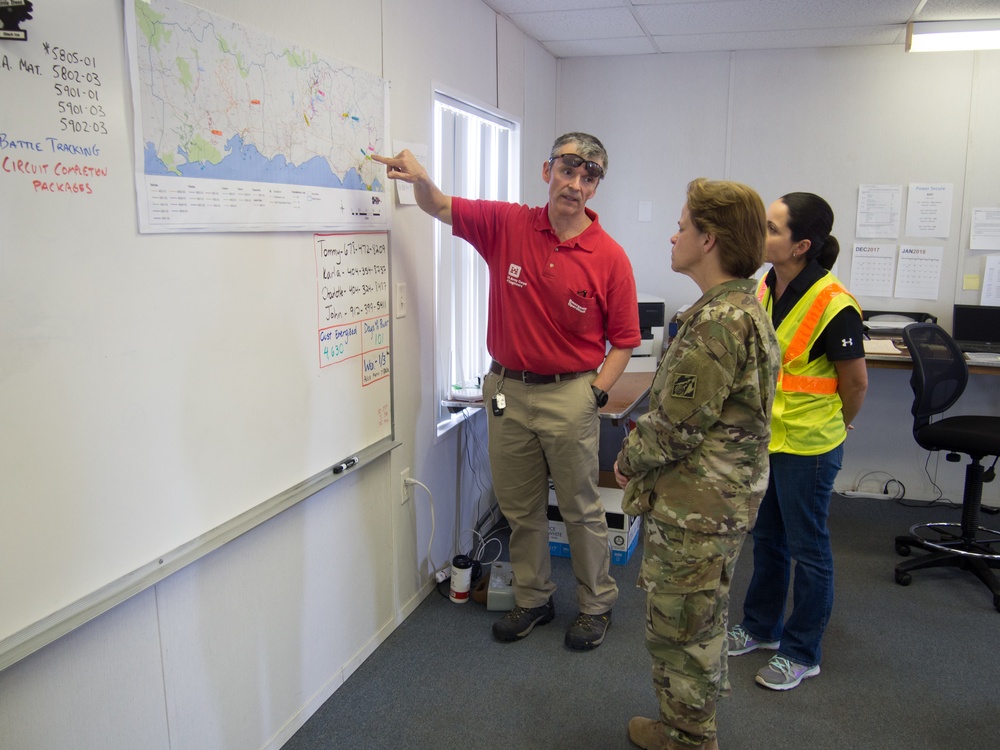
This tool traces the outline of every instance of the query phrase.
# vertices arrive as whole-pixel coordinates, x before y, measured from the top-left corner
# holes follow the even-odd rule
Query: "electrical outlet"
[[[412,498],[412,486],[407,483],[410,478],[410,468],[406,468],[401,471],[400,476],[401,500],[401,504],[405,504]]]
[[[406,284],[403,282],[399,282],[395,284],[396,291],[395,298],[395,315],[397,319],[406,317],[407,309],[407,305]]]

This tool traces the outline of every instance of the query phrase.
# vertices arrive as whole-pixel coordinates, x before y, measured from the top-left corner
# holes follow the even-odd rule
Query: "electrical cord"
[[[985,483],[993,482],[996,476],[995,468],[998,461],[999,457],[994,457],[993,461],[989,468],[984,472],[983,481]]]
[[[492,525],[496,523],[495,516],[495,506],[489,502],[493,496],[491,476],[488,484],[483,479],[476,465],[488,472],[491,470],[487,451],[475,430],[471,418],[471,411],[467,409],[467,420],[463,426],[463,430],[466,446],[466,461],[478,487],[479,491],[476,503],[476,517],[477,529],[481,529],[486,522]],[[484,497],[487,499],[489,517],[487,521],[483,522],[484,515],[480,511]],[[476,459],[476,464],[472,462],[474,455]]]
[[[499,536],[502,532],[510,530],[509,522],[501,516],[500,521],[492,527],[489,533],[483,538],[488,541],[496,538],[502,549],[502,542],[499,538]]]
[[[900,500],[905,497],[906,489],[902,482],[894,478],[892,478],[886,482],[883,488],[883,494],[890,495],[889,490],[890,485],[895,484],[898,490],[898,495],[896,492],[892,492],[891,499],[896,500]]]
[[[904,503],[899,503],[904,507],[910,507],[929,508],[942,506],[957,509],[962,508],[961,503],[957,503],[945,497],[942,489],[937,483],[935,478],[930,475],[929,464],[932,452],[928,451],[925,457],[924,470],[925,475],[938,495],[929,502],[916,502],[908,504]]]
[[[472,473],[480,492],[480,496],[491,491],[491,487],[484,482],[472,460],[474,452],[480,465],[489,468],[488,457],[484,463],[482,459],[486,452],[475,430],[470,428],[464,431],[467,446],[466,455],[466,460]],[[472,443],[473,450],[468,449],[468,443]]]
[[[450,598],[450,577],[448,577],[436,583],[436,588],[439,595],[445,598]]]
[[[855,484],[859,492],[865,481],[877,477],[885,476],[889,478],[883,484],[881,494],[885,495],[902,507],[917,508],[925,508],[942,506],[951,507],[960,507],[946,500],[942,501],[943,492],[930,476],[928,468],[930,453],[928,453],[928,457],[925,463],[924,471],[937,493],[937,497],[931,501],[905,501],[906,489],[904,484],[890,473],[880,470],[869,471],[857,477]],[[894,490],[890,494],[890,487],[894,486]]]
[[[501,539],[491,535],[491,538],[485,538],[478,531],[471,529],[467,529],[461,534],[463,539],[467,533],[473,536],[473,544],[470,551],[469,556],[474,562],[478,562],[482,565],[491,565],[500,558],[503,550]],[[488,561],[484,561],[484,554],[486,549],[494,542],[498,545],[498,550],[494,558]],[[478,538],[478,543],[474,542]]]
[[[896,502],[903,507],[919,508],[947,507],[952,509],[959,510],[963,508],[963,504],[945,498],[942,490],[931,476],[929,470],[929,461],[931,454],[930,450],[925,460],[924,472],[931,484],[938,493],[936,498],[930,501],[911,501],[907,503],[901,502],[902,496]],[[992,472],[995,477],[995,466],[997,462],[997,456],[984,474],[984,482],[992,481],[993,477],[987,478]],[[1000,508],[983,505],[979,507],[981,512],[993,515],[1000,513]]]
[[[436,524],[433,496],[429,488],[421,482],[415,479],[409,477],[403,481],[405,485],[416,485],[424,489],[428,496],[429,500],[429,506],[431,518],[431,531],[428,543],[427,558],[428,564],[432,571],[436,569],[433,564],[432,557],[432,547],[435,534]]]
[[[861,488],[866,480],[873,477],[881,475],[887,476],[888,480],[883,484],[881,494],[886,495],[890,495],[889,489],[890,485],[896,485],[896,490],[891,494],[890,499],[895,500],[901,500],[905,495],[905,486],[890,473],[882,470],[876,470],[867,472],[861,475],[856,479],[855,484],[858,492],[862,492]]]

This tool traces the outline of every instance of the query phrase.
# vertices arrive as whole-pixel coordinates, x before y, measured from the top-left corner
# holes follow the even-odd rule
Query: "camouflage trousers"
[[[729,694],[726,644],[729,595],[733,571],[746,534],[714,535],[693,532],[657,521],[647,514],[644,519],[643,557],[638,585],[646,591],[646,646],[652,658],[652,679],[659,703],[661,721],[678,744],[698,747],[716,737],[716,699]]]

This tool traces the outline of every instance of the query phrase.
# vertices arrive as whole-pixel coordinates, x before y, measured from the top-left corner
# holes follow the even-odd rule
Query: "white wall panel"
[[[524,47],[526,73],[524,91],[524,119],[522,125],[522,203],[533,206],[544,206],[547,201],[547,186],[541,178],[542,163],[549,155],[552,143],[559,134],[556,127],[557,83],[557,62],[538,44],[530,40],[526,40]]]
[[[54,750],[64,748],[79,750],[169,750],[169,746],[154,592],[150,588],[0,673],[0,746],[6,750]]]
[[[934,313],[948,325],[959,255],[959,230],[968,146],[973,54],[904,55],[894,46],[740,53],[735,80],[732,158],[732,177],[755,185],[767,204],[788,191],[812,191],[826,198],[835,211],[834,233],[842,246],[837,275],[849,285],[859,184],[902,184],[904,199],[910,182],[949,183],[953,185],[952,236],[946,240],[909,238],[913,244],[945,247],[939,302],[860,297],[861,306],[876,309],[919,309]]]
[[[183,570],[157,586],[164,655],[164,669],[173,749],[184,750],[237,749],[257,746],[263,738],[272,738],[313,696],[344,681],[342,672],[358,654],[366,651],[373,636],[395,624],[392,582],[392,546],[388,487],[384,483],[360,482],[361,473],[347,478],[341,491],[320,493],[213,553],[202,564]],[[388,465],[388,459],[379,459],[375,471]]]
[[[971,213],[973,208],[1000,207],[1000,97],[1000,51],[976,53],[973,72],[973,102],[970,115],[969,152],[961,229],[961,249],[969,248]],[[985,255],[997,253],[969,250],[957,275],[955,291],[956,302],[964,304],[978,304],[980,296],[979,290],[963,290],[963,274],[983,275]]]
[[[599,214],[604,228],[626,249],[632,262],[640,292],[666,298],[669,310],[694,301],[699,296],[695,283],[670,271],[670,236],[675,232],[688,181],[700,176],[717,179],[725,177],[727,120],[729,103],[730,56],[726,53],[691,54],[563,60],[559,62],[559,102],[557,119],[559,131],[582,130],[598,136],[609,151],[610,170],[590,204]],[[639,203],[652,202],[652,221],[639,222]]]

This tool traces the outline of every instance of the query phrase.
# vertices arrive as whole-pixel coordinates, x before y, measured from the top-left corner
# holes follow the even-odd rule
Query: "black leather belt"
[[[505,368],[494,359],[490,367],[491,372],[499,375],[504,378],[508,378],[519,380],[525,384],[548,384],[576,379],[585,374],[585,372],[573,372],[547,375]]]

